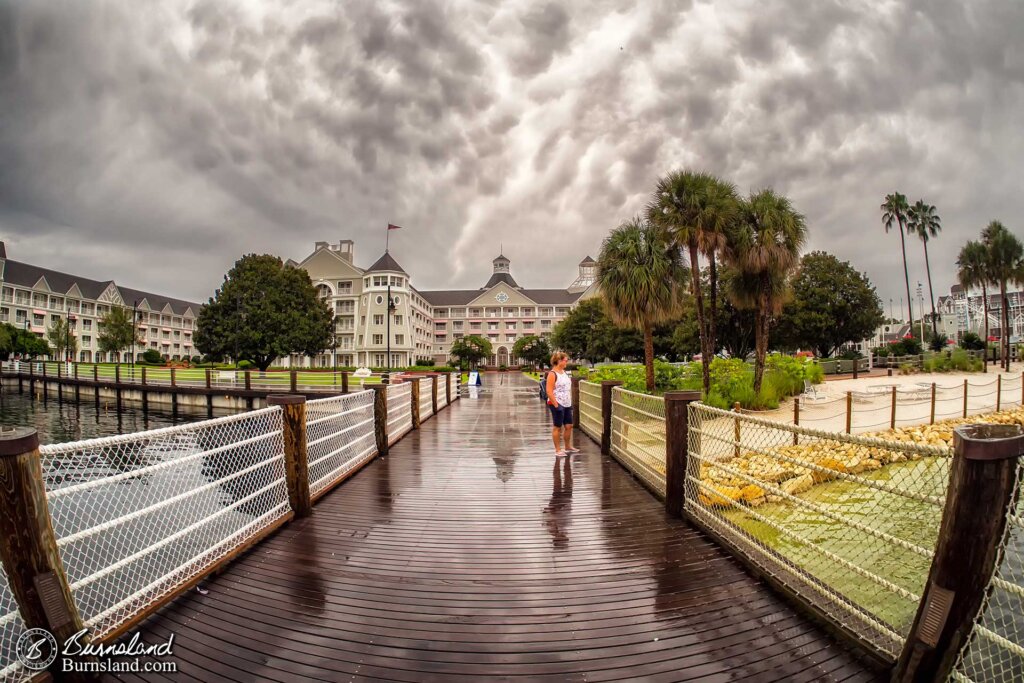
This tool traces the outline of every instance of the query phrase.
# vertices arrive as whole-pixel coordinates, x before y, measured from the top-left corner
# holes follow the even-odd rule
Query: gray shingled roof
[[[503,272],[501,273],[494,273],[487,282],[482,289],[483,290],[489,289],[494,286],[500,283],[504,283],[514,288],[519,289],[519,286],[511,275],[512,274]]]
[[[591,257],[588,254],[580,263],[579,265],[596,265],[597,262]]]
[[[467,305],[482,294],[482,289],[474,290],[450,290],[418,291],[421,296],[434,306],[462,306]],[[566,290],[552,289],[520,289],[519,292],[537,304],[548,305],[570,305],[579,299],[583,292],[570,292]]]
[[[4,282],[32,289],[42,276],[54,293],[65,294],[77,285],[84,298],[97,299],[107,288],[112,281],[98,281],[68,274],[12,260],[6,260],[3,275]],[[198,316],[199,304],[118,286],[114,283],[123,298],[129,305],[135,300],[147,299],[152,309],[161,310],[168,302],[175,314],[182,314],[190,306]]]
[[[407,275],[406,271],[400,266],[390,254],[386,251],[373,265],[368,268],[365,272],[379,272],[384,271],[399,272]]]

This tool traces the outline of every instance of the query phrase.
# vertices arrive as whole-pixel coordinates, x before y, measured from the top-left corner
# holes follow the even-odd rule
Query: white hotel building
[[[335,244],[317,241],[313,252],[300,262],[288,262],[306,270],[323,298],[328,299],[335,314],[338,365],[380,367],[387,365],[387,290],[390,285],[394,307],[391,319],[391,367],[413,366],[417,360],[433,359],[440,364],[448,362],[451,342],[467,335],[479,335],[489,339],[494,350],[488,364],[496,366],[516,363],[511,351],[516,340],[527,335],[545,336],[579,301],[594,295],[597,263],[589,257],[580,262],[577,279],[565,289],[532,289],[520,287],[511,274],[509,259],[501,255],[493,260],[493,272],[489,280],[479,289],[420,291],[413,286],[409,275],[387,251],[368,268],[359,268],[354,261],[354,243],[347,239]],[[294,367],[327,367],[333,365],[333,349],[312,358],[296,355],[284,360],[282,364]]]
[[[142,342],[135,349],[137,358],[148,349],[156,350],[168,358],[176,360],[200,354],[192,344],[195,320],[201,305],[120,286],[112,281],[99,281],[47,269],[7,258],[5,245],[0,241],[0,321],[42,336],[58,320],[63,318],[71,322],[73,335],[79,345],[76,359],[83,362],[128,361],[130,353],[103,353],[99,351],[98,340],[103,318],[113,306],[136,307],[139,333]]]

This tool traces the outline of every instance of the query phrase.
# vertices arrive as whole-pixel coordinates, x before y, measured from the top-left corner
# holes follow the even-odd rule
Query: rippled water
[[[100,403],[98,408],[93,400],[76,401],[70,400],[59,401],[52,397],[45,401],[5,388],[0,395],[0,426],[23,426],[36,428],[42,444],[59,443],[97,437],[136,432],[206,419],[206,410],[188,412],[180,409],[175,416],[171,411],[155,410],[142,411],[141,407],[123,407],[120,413],[113,404]],[[214,411],[215,416],[231,413]]]

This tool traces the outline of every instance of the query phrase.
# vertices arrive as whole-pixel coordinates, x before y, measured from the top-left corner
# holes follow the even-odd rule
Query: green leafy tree
[[[251,360],[261,371],[267,369],[277,358],[295,353],[311,356],[320,353],[330,345],[332,337],[332,313],[327,302],[319,297],[306,271],[284,264],[277,256],[249,254],[242,257],[227,274],[223,284],[202,308],[197,319],[194,340],[196,348],[209,356]]]
[[[33,357],[50,354],[51,350],[46,340],[29,331],[18,328],[8,323],[0,323],[0,359],[7,360],[12,354],[27,357]]]
[[[686,281],[686,270],[682,264],[679,250],[663,230],[638,217],[619,225],[604,241],[598,261],[597,283],[605,302],[610,316],[617,324],[639,329],[643,334],[647,389],[651,391],[655,389],[653,331],[655,325],[671,320],[679,313],[681,283]]]
[[[492,352],[492,346],[489,340],[484,337],[477,335],[468,335],[454,341],[451,346],[450,355],[454,358],[458,360],[460,366],[464,363],[474,368],[480,361],[490,356]]]
[[[513,347],[513,356],[528,361],[534,366],[542,366],[550,360],[551,350],[550,346],[547,340],[542,337],[531,335],[526,335],[516,341]]]
[[[1007,372],[1010,368],[1010,337],[1009,304],[1007,293],[1008,283],[1013,282],[1024,284],[1024,244],[999,221],[993,221],[982,231],[982,242],[986,247],[989,279],[999,286],[1001,309],[1001,366]]]
[[[100,320],[100,331],[97,339],[99,350],[104,353],[120,353],[132,346],[133,342],[137,345],[143,343],[138,334],[137,327],[133,324],[131,310],[120,306],[115,306]]]
[[[980,287],[982,291],[983,309],[983,338],[981,350],[986,350],[986,361],[983,365],[983,371],[987,373],[987,348],[989,333],[989,320],[987,286],[991,283],[988,264],[988,250],[982,242],[976,241],[969,241],[961,250],[958,256],[957,263],[958,268],[957,275],[959,282],[967,295],[971,289]]]
[[[909,275],[906,256],[905,237],[909,208],[906,196],[897,191],[886,196],[884,202],[881,206],[883,224],[887,233],[896,225],[900,232],[908,307],[908,319],[912,330],[913,327],[912,300],[909,285]]]
[[[147,363],[154,364],[159,364],[163,362],[163,358],[161,354],[155,349],[147,349],[142,355],[143,360]]]
[[[595,297],[581,302],[570,311],[568,315],[553,328],[551,336],[551,345],[567,353],[571,358],[582,359],[595,363],[609,357],[607,340],[601,338],[607,336],[611,325],[601,298]]]
[[[53,355],[58,359],[63,360],[70,356],[73,359],[77,353],[78,348],[78,344],[72,330],[69,329],[68,321],[64,318],[57,318],[48,329],[46,333],[46,337],[53,351]]]
[[[739,214],[739,203],[734,186],[708,173],[689,171],[675,171],[660,179],[646,211],[648,220],[656,226],[665,229],[678,248],[686,250],[689,257],[690,291],[693,296],[701,347],[703,382],[705,394],[710,390],[710,362],[716,348],[715,311],[717,307],[717,266],[714,254],[720,254],[728,260],[731,249],[729,244],[734,224]],[[701,275],[699,254],[710,255],[710,275],[711,313],[705,310],[705,297],[700,283]]]
[[[734,302],[738,307],[753,310],[756,316],[755,345],[754,392],[760,393],[768,347],[769,328],[772,317],[780,313],[788,294],[787,278],[791,270],[797,265],[800,250],[805,242],[807,233],[804,217],[795,210],[788,198],[767,189],[754,194],[742,204],[740,219],[731,256],[738,273],[731,284]]]
[[[932,315],[932,337],[937,336],[937,316],[930,272],[930,264],[927,247],[930,239],[937,236],[941,230],[941,219],[936,213],[935,207],[919,199],[908,211],[908,228],[909,232],[918,236],[923,243],[926,262],[926,268]]]
[[[813,349],[819,357],[831,357],[840,346],[868,338],[885,321],[881,302],[874,288],[866,276],[856,271],[850,264],[824,252],[815,251],[801,257],[799,268],[791,282],[792,298],[785,306],[778,324],[780,340],[788,348]]]

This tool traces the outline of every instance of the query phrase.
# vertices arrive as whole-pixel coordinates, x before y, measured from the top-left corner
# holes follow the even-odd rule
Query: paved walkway
[[[179,673],[172,680],[278,681],[321,680],[449,681],[453,680],[872,681],[881,676],[792,609],[702,535],[663,514],[661,504],[581,434],[582,453],[564,464],[553,462],[546,411],[521,376],[486,375],[487,391],[463,399],[425,424],[317,504],[312,517],[287,525],[209,583],[207,596],[192,591],[146,622],[142,636],[151,642],[174,632]]]

